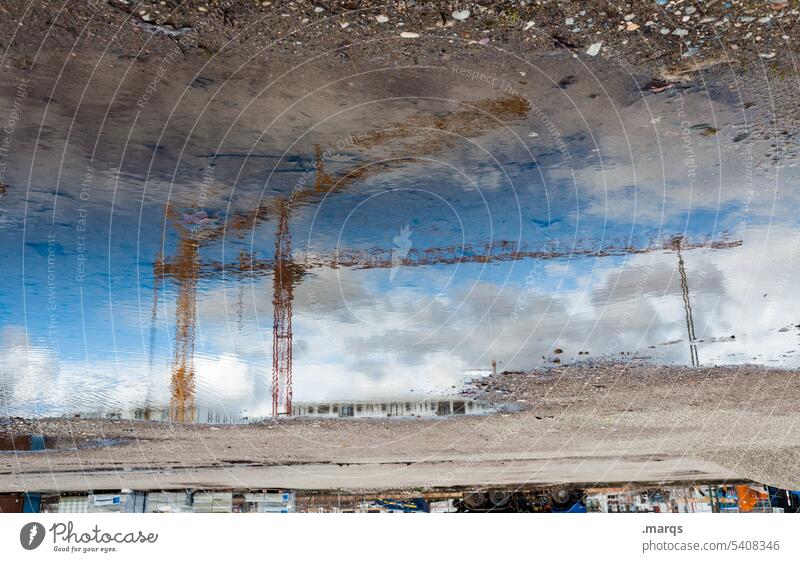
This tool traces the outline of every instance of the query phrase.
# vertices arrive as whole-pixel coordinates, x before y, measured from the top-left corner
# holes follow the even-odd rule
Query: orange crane
[[[195,346],[195,331],[197,316],[197,306],[196,302],[199,273],[199,258],[200,236],[195,225],[187,225],[168,204],[166,214],[178,234],[178,247],[175,257],[168,262],[160,258],[154,261],[155,279],[154,291],[158,292],[159,280],[169,277],[174,280],[178,290],[176,302],[174,344],[171,372],[169,416],[171,420],[180,422],[196,421],[194,352]],[[154,303],[157,303],[157,292],[154,296]]]

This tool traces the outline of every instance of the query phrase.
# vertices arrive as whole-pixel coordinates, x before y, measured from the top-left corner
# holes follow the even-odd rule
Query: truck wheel
[[[480,510],[485,509],[489,506],[486,492],[476,491],[465,493],[462,502],[469,510]]]
[[[572,491],[563,487],[562,489],[555,490],[550,493],[550,498],[552,506],[559,509],[567,509],[575,503],[575,498],[576,494]]]
[[[505,491],[499,490],[493,490],[488,493],[488,500],[492,507],[497,509],[506,507],[509,503],[511,499],[511,494]]]

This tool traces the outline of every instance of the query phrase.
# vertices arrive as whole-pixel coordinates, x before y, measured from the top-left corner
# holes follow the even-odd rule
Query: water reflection
[[[316,403],[293,403],[292,415],[306,417],[360,418],[369,417],[427,417],[461,415],[471,415],[489,413],[495,409],[485,404],[474,401],[460,399],[413,401],[372,401],[350,402]]]
[[[179,144],[139,136],[121,160],[90,158],[59,140],[65,116],[50,115],[53,146],[42,147],[34,176],[21,164],[9,167],[0,223],[6,265],[0,273],[2,415],[102,415],[190,421],[233,421],[288,414],[313,402],[424,401],[452,394],[478,371],[528,369],[580,359],[634,353],[659,361],[696,365],[751,362],[796,368],[799,328],[791,280],[797,276],[797,196],[789,186],[797,172],[759,161],[759,145],[736,141],[741,132],[699,127],[712,109],[721,122],[739,123],[738,108],[721,86],[687,87],[644,98],[627,80],[601,68],[613,90],[600,99],[579,71],[569,90],[510,95],[439,74],[429,83],[415,79],[416,96],[399,98],[367,87],[357,104],[352,91],[332,92],[348,109],[339,113],[301,113],[317,119],[307,127],[292,122],[247,146],[254,133],[237,120],[228,147],[192,133],[190,155],[176,164]],[[20,128],[14,145],[26,155],[27,132]],[[157,124],[163,115],[142,115],[143,123]],[[569,65],[572,61],[551,59],[542,65]]]

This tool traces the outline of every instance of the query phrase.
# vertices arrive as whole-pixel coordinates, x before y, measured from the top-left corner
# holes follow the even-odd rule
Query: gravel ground
[[[597,56],[622,55],[639,64],[662,68],[664,72],[675,72],[689,64],[708,65],[721,58],[745,65],[761,59],[779,67],[783,63],[794,65],[789,40],[797,35],[800,12],[797,1],[670,1],[662,5],[654,0],[612,3],[596,1],[574,2],[555,1],[511,2],[396,2],[378,3],[358,1],[197,2],[116,0],[61,3],[13,1],[3,3],[2,48],[10,53],[32,55],[47,32],[49,45],[67,47],[81,39],[102,44],[114,39],[116,52],[145,57],[165,42],[178,42],[185,51],[196,50],[210,56],[242,56],[264,48],[263,56],[310,57],[325,49],[340,49],[345,59],[350,46],[360,42],[375,43],[370,49],[401,64],[409,58],[437,56],[442,52],[474,44],[516,49],[519,54],[556,47],[582,53],[601,41]],[[393,40],[398,46],[389,52],[381,42]],[[361,56],[371,53],[358,46]],[[439,48],[429,49],[434,42]]]
[[[140,472],[167,487],[193,484],[267,486],[286,482],[296,487],[342,487],[347,475],[369,471],[369,486],[412,486],[426,481],[429,487],[472,484],[471,472],[480,464],[479,474],[486,483],[508,483],[509,473],[517,483],[558,483],[543,480],[579,481],[585,484],[658,480],[691,480],[728,475],[791,488],[800,488],[800,418],[795,407],[798,397],[798,372],[749,367],[693,369],[603,363],[557,368],[544,372],[505,374],[487,378],[466,393],[523,407],[482,417],[456,417],[438,420],[279,420],[244,426],[181,425],[168,423],[54,419],[5,421],[15,431],[90,438],[123,438],[125,445],[12,456],[0,458],[0,491],[17,490],[21,487],[75,485],[76,476],[87,488],[120,470]],[[591,467],[591,479],[579,469]]]

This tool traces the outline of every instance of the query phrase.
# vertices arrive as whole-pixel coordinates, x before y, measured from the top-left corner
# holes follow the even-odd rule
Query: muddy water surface
[[[89,415],[194,421],[242,421],[272,414],[275,373],[281,409],[290,395],[295,404],[414,404],[414,408],[451,399],[465,381],[496,370],[522,370],[586,359],[638,355],[660,362],[696,365],[743,362],[796,368],[800,319],[794,281],[798,275],[796,156],[766,136],[751,135],[752,122],[764,121],[746,102],[747,92],[724,72],[654,93],[643,76],[628,76],[601,60],[590,66],[556,54],[527,65],[502,58],[492,65],[395,68],[342,76],[302,67],[277,80],[249,67],[234,75],[210,66],[197,81],[190,66],[174,70],[142,104],[142,81],[153,69],[144,65],[126,74],[118,67],[98,76],[79,66],[60,78],[45,71],[2,88],[6,108],[22,86],[27,93],[5,163],[0,225],[4,266],[0,272],[0,416]],[[92,89],[91,102],[80,95],[87,83]]]

